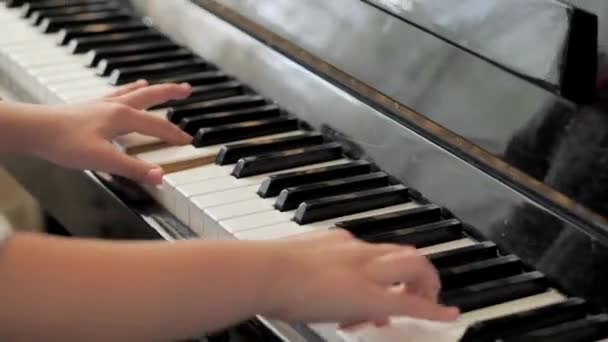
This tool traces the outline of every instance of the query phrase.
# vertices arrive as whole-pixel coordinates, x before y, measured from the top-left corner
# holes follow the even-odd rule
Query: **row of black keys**
[[[472,246],[433,255],[429,258],[439,270],[443,285],[442,302],[457,306],[464,312],[471,311],[546,292],[550,287],[548,280],[541,273],[528,270],[516,256],[502,254],[492,242],[483,242]],[[368,162],[354,161],[346,164],[275,175],[266,179],[257,192],[263,198],[278,196],[275,207],[282,211],[298,208],[298,213],[309,215],[313,222],[377,208],[372,195],[390,182],[387,175],[374,169]],[[577,341],[608,336],[606,316],[589,314],[590,310],[583,300],[575,298],[562,303],[527,312],[477,324],[468,331],[465,341],[492,341],[500,338],[510,341],[543,340],[560,341]],[[348,230],[360,239],[376,243],[398,243],[412,245],[421,248],[468,237],[461,223],[443,212],[438,206],[428,204],[423,206],[398,212],[337,223],[337,227]],[[258,163],[265,165],[276,163],[272,166],[245,176],[286,169],[294,166],[291,161],[283,162],[283,157],[289,158],[289,153],[277,151],[283,148],[293,148],[296,141],[304,154],[295,159],[306,165],[322,161],[313,158],[305,152],[307,143],[323,145],[322,136],[313,133],[295,137],[272,139],[262,142],[227,145],[219,154],[216,162],[220,165]],[[399,201],[408,201],[404,186],[396,185],[390,190],[398,194],[400,188],[405,191]],[[325,211],[318,217],[316,204],[321,204]],[[378,208],[401,202],[381,203]],[[391,201],[391,195],[378,199]],[[241,177],[238,173],[239,168],[235,167],[234,175]],[[296,214],[296,221],[302,217]],[[363,188],[373,189],[359,191]]]
[[[46,32],[61,31],[60,44],[69,46],[75,54],[90,51],[90,65],[98,68],[100,75],[110,75],[113,83],[120,84],[144,77],[155,82],[189,82],[200,87],[193,97],[184,102],[171,104],[169,118],[191,134],[196,132],[198,147],[298,129],[299,121],[284,116],[276,105],[255,94],[214,67],[135,20],[112,1],[41,1],[27,3],[22,13]],[[323,168],[315,171],[274,176],[265,181],[259,192],[262,197],[278,196],[276,208],[283,211],[297,208],[296,221],[303,224],[410,201],[409,191],[404,186],[390,183],[388,176],[380,172],[373,172],[365,162],[354,162],[347,165]],[[549,285],[541,273],[526,271],[516,256],[500,255],[492,243],[481,243],[475,246],[436,255],[430,258],[439,269],[444,286],[442,298],[445,303],[458,306],[465,312],[546,291]],[[584,335],[592,339],[605,336],[605,320],[603,316],[587,317],[588,309],[582,301],[574,299],[568,302],[528,313],[482,323],[470,330],[467,338],[478,341],[482,337],[512,336],[514,340],[537,339],[542,335],[569,340],[581,340]],[[308,135],[259,143],[233,145],[223,150],[217,161],[222,165],[235,163],[234,177],[245,177],[339,158],[343,154],[339,145],[322,141],[321,135]],[[402,212],[336,224],[363,239],[373,242],[396,242],[423,247],[465,237],[460,221],[443,218],[439,207],[427,205]],[[18,1],[8,1],[7,5],[14,6]],[[340,175],[332,179],[331,174]]]

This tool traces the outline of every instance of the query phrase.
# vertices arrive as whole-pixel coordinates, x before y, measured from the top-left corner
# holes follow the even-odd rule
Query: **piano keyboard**
[[[154,115],[161,115],[194,136],[193,145],[169,147],[152,138],[132,135],[118,139],[116,143],[123,151],[144,160],[162,165],[167,172],[161,186],[144,186],[153,198],[203,239],[265,240],[283,238],[307,232],[339,228],[346,229],[359,238],[374,243],[414,244],[438,268],[444,287],[440,296],[443,303],[460,307],[464,314],[459,321],[448,325],[449,329],[460,329],[462,341],[593,341],[608,338],[608,316],[596,311],[582,299],[572,298],[556,289],[544,275],[524,265],[517,256],[506,253],[489,241],[481,241],[470,234],[474,229],[450,215],[448,211],[424,200],[412,189],[398,183],[371,163],[350,158],[340,144],[312,130],[277,104],[152,28],[123,8],[117,0],[46,0],[32,1],[6,0],[0,14],[6,34],[0,36],[0,55],[51,103],[89,100],[105,95],[124,83],[147,78],[151,83],[188,82],[193,85],[193,97],[154,108]],[[371,338],[359,337],[365,341],[406,341],[413,337],[404,335],[393,336],[379,328]],[[441,340],[442,328],[429,334],[429,341]]]

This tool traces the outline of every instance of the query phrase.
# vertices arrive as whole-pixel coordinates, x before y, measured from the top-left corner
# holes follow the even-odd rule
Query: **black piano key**
[[[282,190],[291,187],[323,181],[349,177],[368,173],[372,171],[372,166],[368,162],[362,161],[354,161],[354,162],[302,171],[297,171],[270,176],[263,181],[257,193],[263,198],[277,197]]]
[[[110,76],[110,85],[121,85],[135,81],[140,79],[153,80],[158,78],[162,78],[175,73],[182,73],[199,72],[205,70],[213,70],[216,68],[201,59],[196,59],[192,60],[186,60],[173,62],[152,64],[144,66],[132,67],[114,70]]]
[[[548,281],[541,272],[530,272],[506,278],[469,286],[460,289],[445,291],[440,295],[442,304],[459,307],[461,312],[467,312],[502,303],[542,293],[548,289]]]
[[[213,67],[209,63],[197,58],[198,59],[164,63],[151,64],[142,66],[119,69],[114,70],[110,76],[110,85],[121,85],[133,82],[139,79],[145,79],[149,81],[152,81],[158,78],[165,78],[169,75],[177,73],[183,73],[200,72],[206,70],[213,70]]]
[[[292,118],[277,118],[239,123],[200,129],[196,134],[193,140],[194,147],[200,147],[214,145],[268,135],[282,133],[297,130],[300,124],[299,120]]]
[[[261,96],[248,94],[244,95],[210,101],[182,106],[170,108],[167,113],[167,119],[173,123],[178,124],[185,118],[191,116],[228,111],[250,108],[268,104],[268,101]]]
[[[246,157],[239,160],[231,174],[236,178],[240,178],[263,174],[302,166],[325,162],[338,159],[342,157],[342,148],[340,144],[336,143],[327,143],[325,144],[266,154],[256,156]]]
[[[296,209],[302,203],[306,201],[349,193],[358,192],[364,190],[379,188],[388,186],[390,181],[388,175],[382,172],[377,172],[371,174],[359,175],[342,179],[331,180],[289,188],[282,191],[278,197],[275,204],[276,209],[283,212]]]
[[[72,39],[113,34],[147,30],[148,26],[138,21],[130,21],[122,23],[96,24],[79,27],[63,29],[58,32],[58,45],[67,45]]]
[[[444,268],[439,270],[442,287],[444,291],[457,288],[516,275],[523,272],[521,261],[515,255],[507,255],[463,265]]]
[[[438,253],[433,254],[428,256],[429,261],[437,268],[442,268],[456,266],[492,258],[497,257],[499,253],[497,246],[491,242],[483,242],[474,245]]]
[[[272,104],[268,105],[239,110],[193,116],[191,117],[187,117],[180,121],[179,126],[182,130],[193,136],[200,128],[210,127],[254,120],[261,120],[270,118],[279,117],[283,113],[277,105]],[[230,164],[236,163],[237,160],[230,162]],[[217,158],[215,162],[219,162]]]
[[[528,332],[570,321],[577,320],[586,316],[590,309],[583,299],[577,298],[572,298],[562,302],[545,306],[535,309],[476,323],[469,327],[466,332],[461,341],[464,342],[490,342],[505,338],[524,334]]]
[[[178,107],[195,103],[199,103],[224,98],[230,98],[250,92],[248,88],[239,82],[233,80],[231,81],[208,85],[196,86],[192,88],[192,92],[190,96],[181,100],[170,101],[151,108],[154,109]]]
[[[292,149],[321,144],[325,141],[323,137],[320,133],[303,133],[298,135],[276,138],[269,138],[253,142],[230,144],[223,147],[218,154],[216,158],[216,164],[221,165],[236,164],[241,158]],[[275,105],[269,105],[269,107],[279,113],[279,108]]]
[[[368,190],[342,195],[335,196],[303,202],[298,208],[294,216],[294,221],[299,224],[302,225],[357,213],[409,202],[411,199],[408,188],[402,185],[395,185],[382,188]]]
[[[88,37],[75,38],[69,41],[68,49],[71,53],[76,54],[84,53],[94,49],[109,46],[155,42],[165,40],[164,35],[154,30],[148,29],[140,31],[117,33]]]
[[[213,70],[215,71],[205,71],[197,73],[194,73],[163,78],[154,81],[150,84],[175,83],[188,83],[193,86],[214,84],[215,83],[220,83],[228,81],[233,80],[230,76],[226,75],[223,71]]]
[[[503,339],[503,341],[508,342],[576,342],[587,341],[591,342],[603,339],[608,338],[608,315],[602,314],[583,318],[578,320],[562,323],[554,326],[541,329],[519,336]]]
[[[58,11],[56,12],[71,14],[84,13],[78,11],[85,7],[106,6],[111,5],[115,6],[119,4],[112,0],[92,0],[88,1],[84,0],[80,1],[72,1],[68,2],[64,1],[59,1],[46,0],[34,2],[29,1],[20,7],[21,17],[27,19],[37,12]]]
[[[13,8],[20,7],[27,3],[32,2],[39,2],[41,1],[15,0],[5,0],[5,6],[9,8]]]
[[[115,1],[107,0],[83,0],[77,1],[55,0],[46,0],[44,1],[28,1],[21,6],[21,16],[26,18],[33,14],[34,12],[39,11],[51,10],[60,9],[65,9],[73,7],[79,7],[87,5],[111,4],[115,4]]]
[[[418,248],[422,248],[463,238],[462,223],[455,219],[450,219],[442,221],[391,231],[375,234],[370,234],[358,236],[363,240],[374,243],[391,243],[414,246]]]
[[[397,227],[402,228],[409,226],[415,226],[441,220],[441,208],[435,205],[425,205],[419,207],[392,213],[353,220],[336,223],[336,227],[344,229],[350,232],[355,236],[359,236],[393,230]]]
[[[156,53],[147,53],[130,56],[128,56],[109,58],[101,60],[97,66],[97,74],[101,76],[109,76],[113,70],[117,68],[130,67],[139,65],[143,65],[155,63],[177,61],[175,60],[191,59],[195,56],[190,51],[183,49],[178,49],[178,50],[158,52]]]
[[[118,12],[122,7],[116,3],[105,3],[103,4],[96,4],[56,8],[44,10],[39,10],[31,12],[27,16],[32,25],[36,26],[40,25],[43,20],[47,18],[65,17],[66,16],[91,13]]]
[[[90,13],[71,16],[66,16],[51,18],[46,18],[40,22],[39,28],[42,33],[54,33],[63,28],[78,26],[82,26],[99,23],[107,23],[125,21],[132,19],[132,15],[124,11],[120,11],[116,12]]]
[[[100,48],[96,48],[88,52],[87,55],[88,60],[86,65],[90,67],[96,67],[102,59],[148,53],[164,52],[177,50],[181,48],[180,46],[168,40],[147,43],[133,44],[118,46],[113,46]]]
[[[25,0],[6,0],[5,2],[5,6],[9,8],[13,8],[21,6],[27,1]]]

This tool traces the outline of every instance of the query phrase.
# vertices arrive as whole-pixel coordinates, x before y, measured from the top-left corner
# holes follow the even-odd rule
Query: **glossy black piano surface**
[[[500,266],[522,261],[525,269],[500,268],[512,276],[523,272],[535,282],[536,270],[544,273],[550,283],[571,296],[584,298],[597,314],[608,306],[608,276],[603,262],[608,261],[608,206],[608,179],[603,175],[608,165],[608,88],[599,87],[591,99],[592,105],[578,106],[563,90],[564,68],[548,74],[528,66],[525,56],[533,54],[518,50],[519,60],[508,60],[509,53],[499,54],[482,44],[463,47],[463,37],[428,24],[412,11],[400,11],[389,5],[395,1],[311,0],[306,2],[267,0],[190,1],[133,1],[139,12],[150,15],[153,25],[214,65],[210,70],[231,75],[324,134],[326,138],[340,143],[348,155],[370,161],[433,205],[444,208],[444,220],[454,218],[463,223],[466,234],[495,243],[502,250]],[[63,170],[40,161],[8,158],[4,164],[39,198],[47,210],[75,234],[111,238],[193,238],[193,233],[127,181]],[[360,235],[364,240],[381,241],[398,239],[427,243],[417,235],[398,230],[391,234]],[[571,14],[581,11],[556,0],[529,1]],[[444,275],[452,288],[466,286],[471,279],[453,274],[453,269]],[[556,56],[564,57],[563,45],[550,43],[542,55],[555,62]],[[571,29],[574,17],[565,15],[559,24]],[[187,30],[195,24],[205,29],[205,37]],[[445,301],[457,301],[459,290],[445,294]],[[488,264],[465,271],[483,275]],[[432,231],[431,222],[420,222],[423,232]],[[585,13],[589,25],[593,26],[595,16]],[[543,31],[532,26],[531,30],[541,39]],[[183,21],[171,20],[176,13],[183,14]],[[601,47],[592,60],[599,58],[601,72]],[[565,32],[561,42],[574,39]],[[442,227],[454,227],[447,220]]]

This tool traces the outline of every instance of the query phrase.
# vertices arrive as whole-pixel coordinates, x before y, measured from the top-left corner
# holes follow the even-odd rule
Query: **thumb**
[[[156,185],[162,183],[163,171],[160,166],[140,160],[120,152],[109,143],[102,146],[95,154],[96,158],[93,167],[96,171],[101,171],[131,179],[137,182]]]

